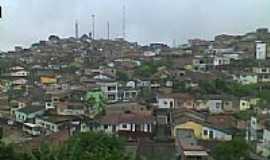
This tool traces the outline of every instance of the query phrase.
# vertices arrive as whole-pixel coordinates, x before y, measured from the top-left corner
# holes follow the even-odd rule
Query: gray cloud
[[[87,33],[91,30],[90,25],[91,21],[90,17],[92,13],[96,14],[96,33],[98,38],[103,38],[106,34],[106,23],[110,20],[112,36],[113,38],[121,36],[122,20],[122,8],[123,2],[126,3],[127,13],[127,36],[128,40],[135,41],[142,43],[148,43],[153,41],[164,42],[171,44],[172,40],[175,39],[179,42],[183,43],[188,39],[197,37],[201,38],[212,39],[214,35],[224,33],[237,34],[252,31],[259,27],[270,27],[270,21],[269,15],[270,9],[270,0],[172,0],[124,0],[96,0],[0,0],[0,5],[2,5],[4,10],[4,17],[0,21],[0,50],[10,49],[17,45],[22,45],[27,46],[41,39],[47,39],[48,35],[55,34],[65,37],[74,36],[74,20],[78,19],[80,26],[80,33]]]

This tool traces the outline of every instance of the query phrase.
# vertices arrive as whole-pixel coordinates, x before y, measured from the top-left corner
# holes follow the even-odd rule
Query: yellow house
[[[49,76],[42,76],[41,78],[40,76],[41,83],[44,84],[53,84],[57,83],[57,79],[55,77]]]
[[[187,122],[174,126],[174,130],[173,135],[175,138],[178,129],[190,129],[194,131],[194,134],[196,138],[200,138],[201,140],[202,136],[202,130],[203,126],[200,124],[193,121],[187,121]]]

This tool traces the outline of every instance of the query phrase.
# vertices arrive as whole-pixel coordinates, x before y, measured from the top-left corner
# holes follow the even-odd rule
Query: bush
[[[226,82],[220,79],[216,79],[218,80],[206,81],[201,81],[199,84],[201,91],[202,94],[220,94],[224,93],[240,97],[252,95],[256,92],[257,88],[257,85],[256,84],[244,85],[234,82]]]
[[[217,145],[213,151],[213,153],[212,153],[215,160],[249,160],[248,154],[249,156],[250,147],[246,142],[244,139],[240,138],[236,138],[231,141],[227,142],[223,142]]]

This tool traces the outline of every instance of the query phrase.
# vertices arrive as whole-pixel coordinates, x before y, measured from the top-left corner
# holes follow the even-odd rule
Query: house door
[[[112,131],[115,132],[116,132],[116,125],[113,125],[112,127]]]
[[[135,125],[135,132],[142,130],[140,129],[140,125],[136,124]]]

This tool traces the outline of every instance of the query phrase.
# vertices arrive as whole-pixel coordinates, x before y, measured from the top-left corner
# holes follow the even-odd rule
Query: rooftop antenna
[[[79,30],[78,21],[76,19],[75,24],[75,38],[78,39],[79,37]]]
[[[126,9],[125,2],[124,0],[123,9],[123,19],[122,26],[123,24],[122,29],[123,39],[127,38],[126,37]]]
[[[95,39],[95,14],[92,14],[92,38]]]
[[[110,22],[108,20],[107,25],[107,40],[110,40]]]

